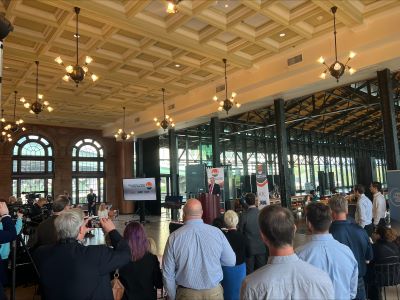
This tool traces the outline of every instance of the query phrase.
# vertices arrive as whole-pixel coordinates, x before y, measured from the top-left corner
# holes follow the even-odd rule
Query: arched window
[[[36,135],[28,135],[20,138],[15,144],[13,150],[12,179],[13,177],[13,194],[21,198],[21,194],[28,194],[32,193],[39,194],[43,196],[52,195],[53,187],[54,168],[53,153],[53,148],[49,141],[43,137]]]
[[[87,203],[86,197],[91,188],[97,196],[97,201],[106,201],[105,196],[105,187],[104,180],[105,176],[104,169],[104,154],[102,146],[96,140],[90,139],[84,139],[77,142],[72,149],[72,196],[74,204],[83,203]]]

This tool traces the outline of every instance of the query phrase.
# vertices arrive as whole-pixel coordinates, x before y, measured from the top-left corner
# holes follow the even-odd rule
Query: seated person
[[[319,197],[317,195],[315,190],[311,190],[309,196],[309,201],[314,202],[318,201],[319,199]]]
[[[98,210],[98,214],[97,212],[99,218],[109,218],[109,210],[107,208],[105,203],[101,203]]]
[[[153,300],[157,299],[157,288],[162,288],[163,285],[160,264],[156,255],[150,253],[150,244],[143,227],[139,222],[129,222],[124,231],[124,240],[128,242],[131,252],[131,261],[123,267],[119,269],[120,279],[125,289],[124,294],[122,299],[126,300],[130,299],[141,300]]]

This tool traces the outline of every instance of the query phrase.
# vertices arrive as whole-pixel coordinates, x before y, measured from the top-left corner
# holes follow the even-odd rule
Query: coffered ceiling
[[[167,99],[184,94],[198,87],[223,77],[223,67],[222,58],[228,58],[228,72],[251,68],[260,61],[319,36],[332,33],[332,18],[329,8],[334,5],[338,6],[338,26],[351,28],[361,25],[375,15],[400,5],[399,0],[343,0],[339,1],[327,0],[212,0],[184,0],[179,3],[179,13],[169,15],[165,12],[166,1],[155,0],[2,0],[0,9],[15,27],[4,42],[3,106],[7,115],[12,111],[14,89],[27,99],[35,98],[35,59],[40,61],[39,90],[55,109],[52,113],[42,112],[36,119],[18,102],[17,114],[32,123],[89,128],[100,128],[105,124],[116,121],[122,116],[122,106],[126,106],[127,114],[138,113],[156,104],[161,105],[161,88],[166,87]],[[88,77],[76,88],[72,82],[65,82],[61,79],[66,71],[53,60],[59,55],[67,64],[75,62],[75,21],[74,6],[80,6],[79,29],[80,33],[79,46],[80,62],[88,54],[95,60],[89,67],[100,79],[93,83]]]

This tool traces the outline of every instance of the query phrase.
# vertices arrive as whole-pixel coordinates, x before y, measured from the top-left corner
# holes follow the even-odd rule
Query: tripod
[[[16,263],[17,245],[18,241],[20,243],[27,254],[32,265],[36,275],[39,280],[40,276],[40,275],[38,270],[26,244],[23,237],[19,234],[18,233],[17,237],[18,238],[11,243],[12,252],[11,250],[12,255],[11,260],[11,270],[12,272],[11,279],[10,300],[15,300],[16,292],[15,294],[16,284]]]

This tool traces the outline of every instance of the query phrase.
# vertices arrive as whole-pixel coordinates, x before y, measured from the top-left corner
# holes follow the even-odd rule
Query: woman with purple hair
[[[120,279],[125,288],[123,299],[126,300],[130,299],[141,300],[155,300],[157,297],[157,288],[162,288],[162,276],[159,262],[157,257],[149,252],[150,246],[146,234],[142,225],[137,222],[130,222],[126,227],[123,234],[124,238],[129,244],[131,251],[131,262],[123,267],[119,271]]]

